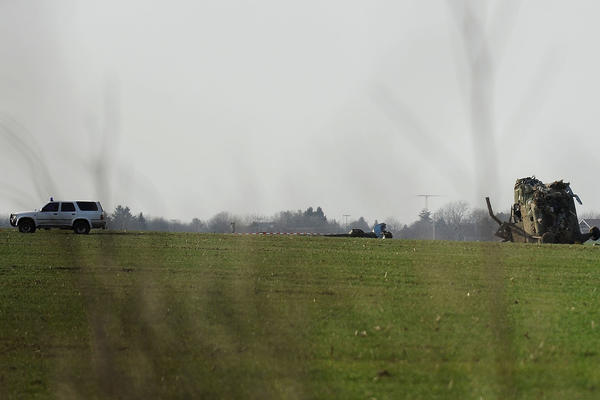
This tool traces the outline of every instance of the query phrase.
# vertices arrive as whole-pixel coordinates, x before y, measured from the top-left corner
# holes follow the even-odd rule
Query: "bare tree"
[[[463,201],[458,201],[456,202],[452,202],[445,205],[434,214],[434,221],[438,224],[443,223],[447,231],[450,236],[449,239],[460,240],[465,240],[465,231],[469,208],[467,203]]]

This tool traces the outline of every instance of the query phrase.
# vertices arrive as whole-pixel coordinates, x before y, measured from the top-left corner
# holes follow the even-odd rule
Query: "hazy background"
[[[425,202],[415,195],[429,192],[447,197],[430,200],[430,209],[459,198],[482,208],[488,193],[497,209],[509,208],[515,179],[533,174],[544,181],[565,178],[585,202],[579,211],[600,210],[600,186],[596,182],[598,105],[600,58],[598,48],[600,3],[593,1],[335,1],[132,1],[0,0],[0,97],[1,213],[40,207],[49,196],[66,199],[99,199],[108,210],[121,203],[147,214],[189,220],[194,217],[207,218],[220,211],[269,215],[281,210],[321,206],[329,218],[342,219],[342,214],[381,219],[392,215],[408,223],[416,219]],[[475,78],[469,66],[474,53],[467,52],[458,13],[469,8],[486,32],[480,43],[489,56],[489,72]],[[484,81],[490,140],[482,144],[473,139],[472,85]],[[499,168],[478,176],[487,159],[494,164]],[[476,154],[487,142],[491,147],[478,162]],[[480,38],[476,28],[469,37]]]

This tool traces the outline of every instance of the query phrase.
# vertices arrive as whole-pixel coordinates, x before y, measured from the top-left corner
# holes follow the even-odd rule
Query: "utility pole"
[[[343,216],[345,220],[345,229],[348,229],[348,217],[351,215],[347,214],[343,214]]]
[[[425,210],[429,211],[428,205],[428,201],[430,197],[443,197],[443,195],[429,194],[418,194],[417,197],[423,197],[425,200]],[[433,215],[431,215],[432,227],[432,240],[435,240],[436,236],[435,225],[435,221],[433,217]]]

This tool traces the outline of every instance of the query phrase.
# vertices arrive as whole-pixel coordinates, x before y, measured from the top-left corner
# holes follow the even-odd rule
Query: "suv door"
[[[73,202],[62,202],[60,206],[60,210],[58,214],[57,224],[63,226],[70,226],[73,219],[76,215],[76,211],[75,206]]]
[[[40,226],[44,225],[45,226],[51,226],[56,225],[56,221],[58,220],[59,202],[50,202],[45,205],[40,211],[37,215],[37,225]]]

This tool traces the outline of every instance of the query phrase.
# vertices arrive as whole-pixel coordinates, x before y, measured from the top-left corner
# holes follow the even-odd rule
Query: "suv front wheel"
[[[20,232],[23,233],[34,233],[36,229],[35,224],[32,219],[24,219],[20,221],[19,222],[18,227]]]
[[[90,230],[90,226],[89,225],[86,221],[79,220],[74,223],[73,227],[74,233],[79,234],[88,234]]]

